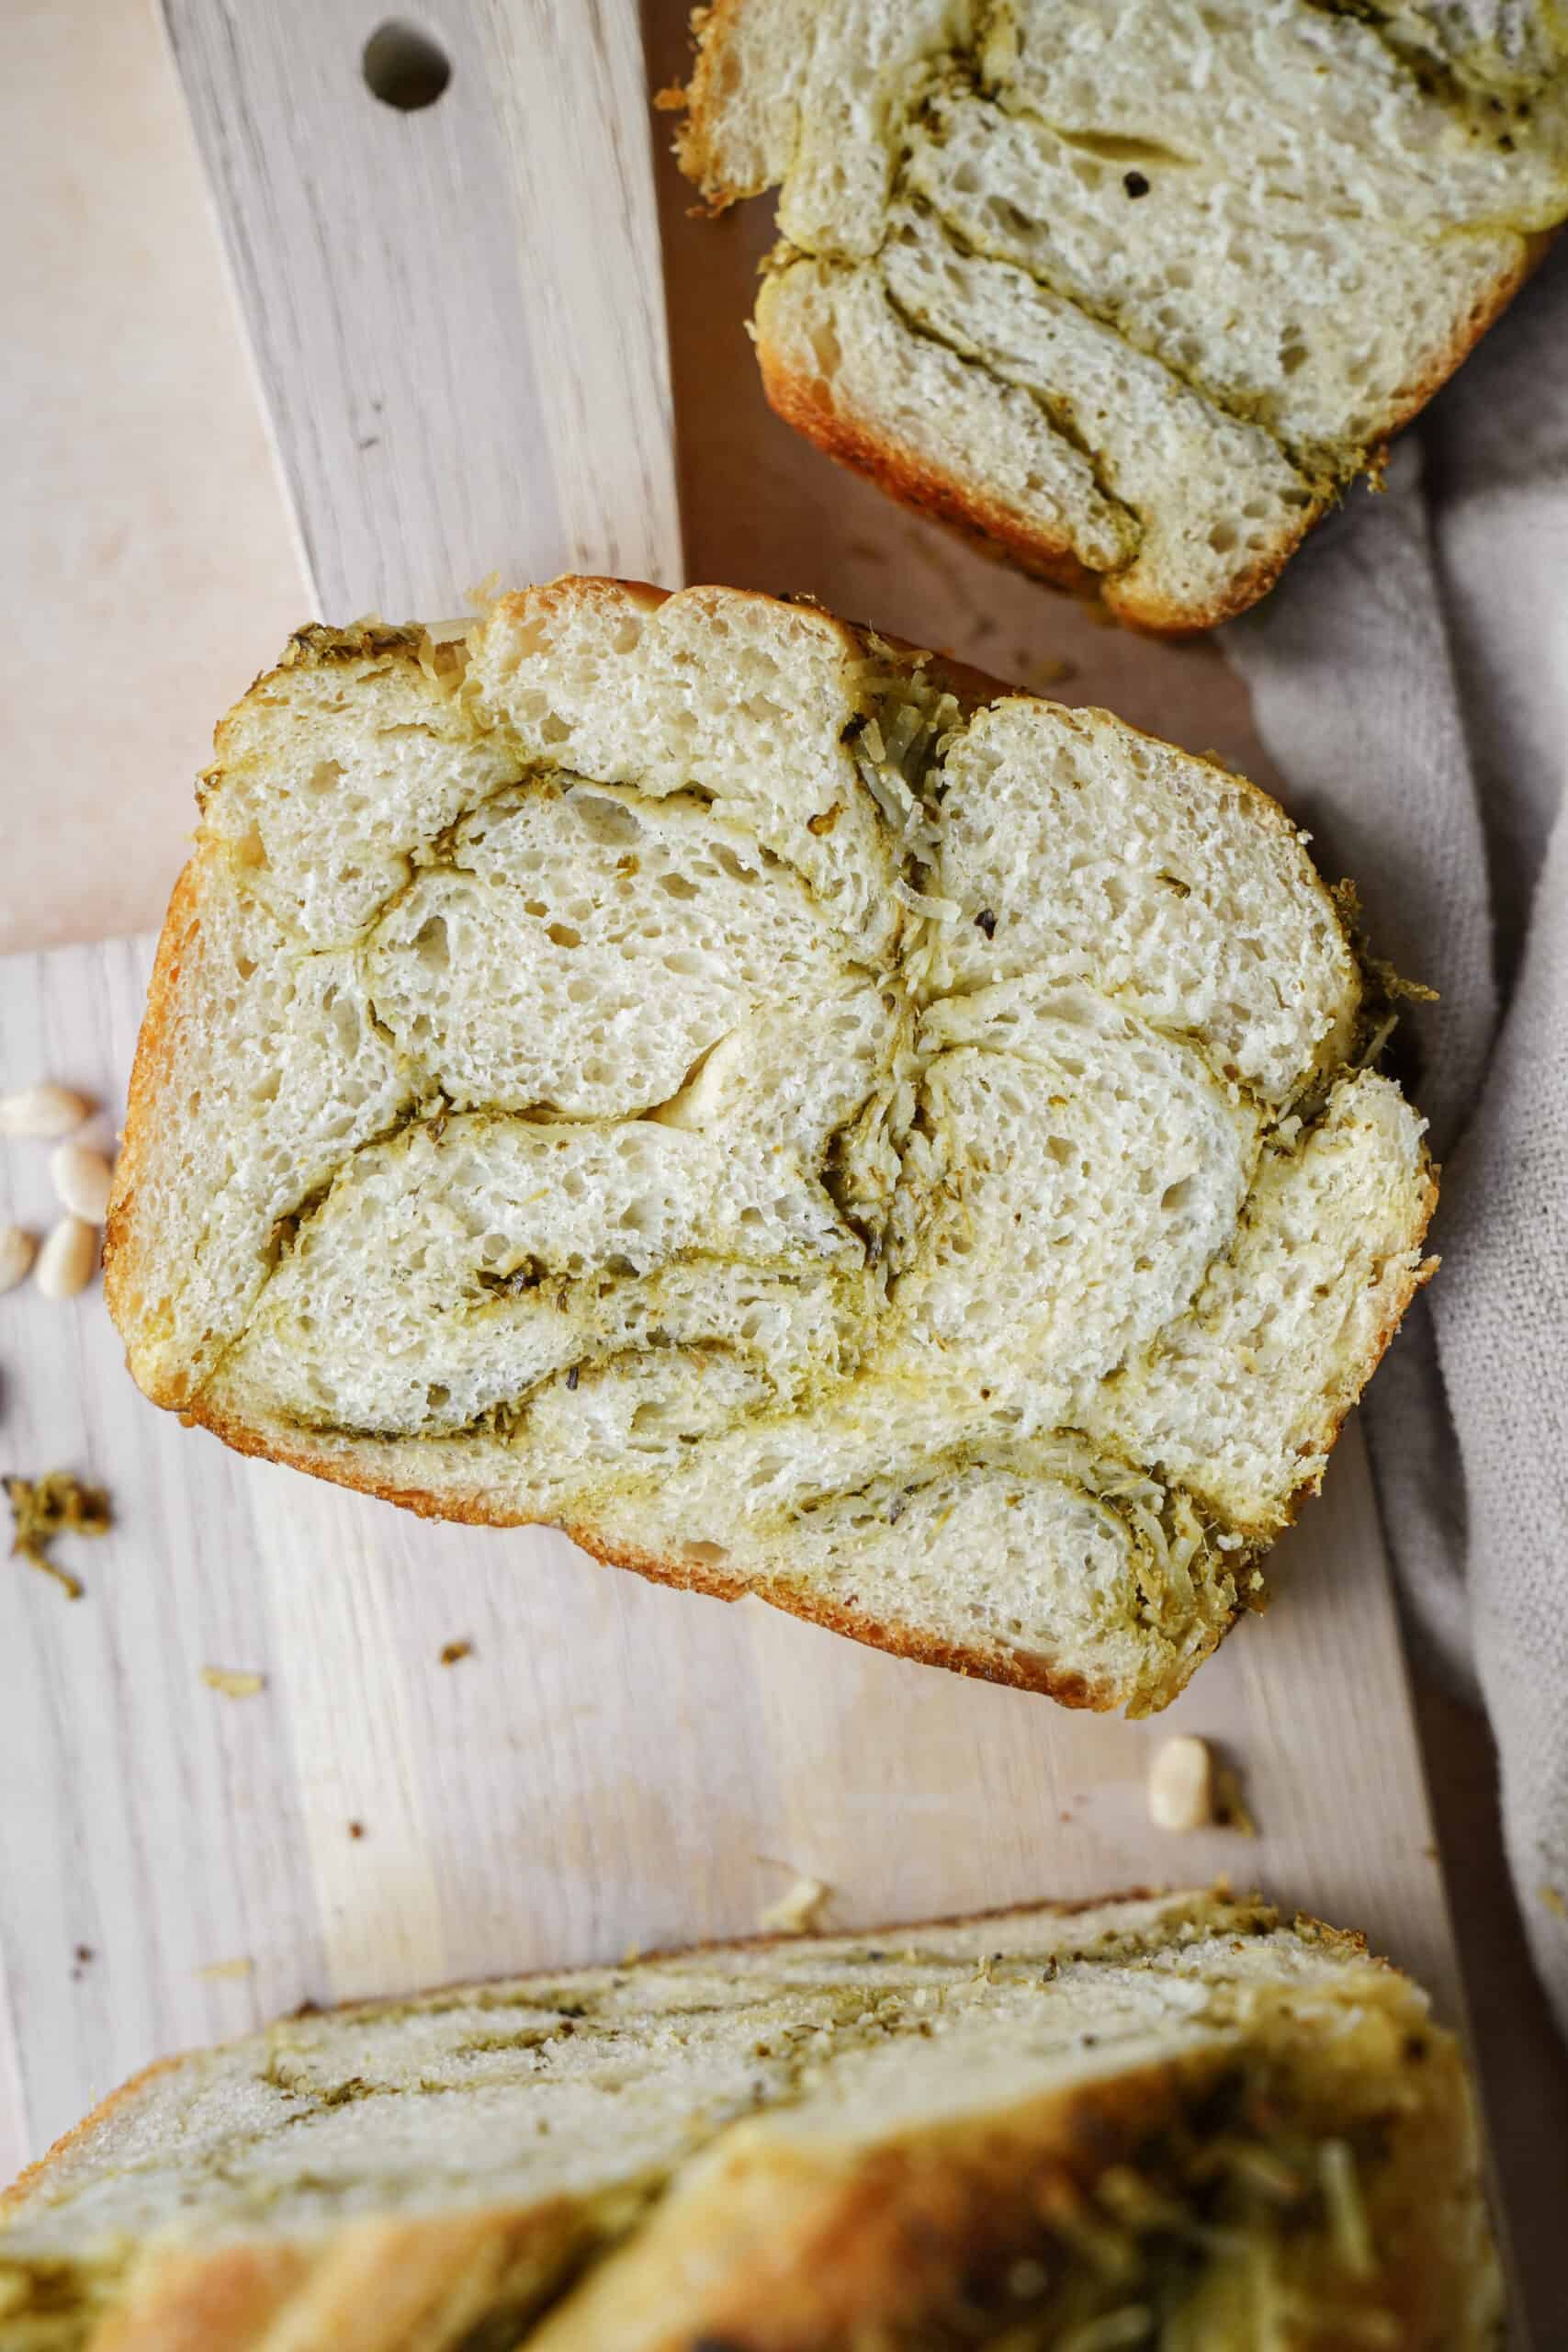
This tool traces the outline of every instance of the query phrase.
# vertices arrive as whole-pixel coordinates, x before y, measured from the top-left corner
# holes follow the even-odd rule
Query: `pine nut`
[[[1213,1770],[1210,1750],[1205,1740],[1187,1734],[1168,1737],[1156,1753],[1148,1777],[1148,1810],[1153,1826],[1171,1832],[1187,1832],[1210,1825],[1213,1817]]]
[[[0,1227],[0,1295],[14,1288],[24,1279],[33,1261],[36,1252],[36,1243],[33,1237],[22,1228],[15,1226]]]
[[[54,1226],[39,1254],[36,1277],[39,1289],[51,1300],[64,1300],[80,1293],[92,1278],[97,1257],[97,1238],[93,1225],[70,1214]]]
[[[93,1225],[102,1225],[107,1210],[113,1177],[112,1166],[103,1153],[79,1142],[68,1141],[57,1146],[50,1159],[51,1177],[62,1204],[74,1216]]]
[[[40,1082],[0,1099],[0,1136],[26,1136],[51,1139],[68,1135],[86,1118],[92,1106],[81,1096],[53,1082]]]

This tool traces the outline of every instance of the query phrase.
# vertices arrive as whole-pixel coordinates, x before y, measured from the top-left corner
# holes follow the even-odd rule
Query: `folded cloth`
[[[1271,597],[1225,632],[1227,651],[1251,684],[1259,733],[1287,782],[1286,804],[1316,838],[1319,864],[1359,877],[1372,950],[1440,995],[1403,1018],[1404,1068],[1445,1171],[1432,1238],[1444,1270],[1413,1308],[1364,1408],[1384,1530],[1411,1619],[1452,1678],[1485,1698],[1498,1746],[1508,1855],[1539,1969],[1568,2032],[1568,238],[1475,355],[1394,451],[1382,494],[1356,493],[1298,557]]]

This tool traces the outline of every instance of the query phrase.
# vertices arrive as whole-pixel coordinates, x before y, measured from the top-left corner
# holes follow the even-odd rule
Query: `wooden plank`
[[[562,570],[603,571],[680,584],[681,567],[664,316],[637,0],[431,0],[418,21],[450,65],[449,83],[432,104],[406,112],[373,95],[364,52],[387,11],[368,0],[164,0],[164,18],[205,163],[319,613],[341,621],[372,608],[394,618],[460,612],[468,592],[490,576],[547,578]]]
[[[29,1285],[0,1302],[6,1469],[71,1466],[110,1486],[116,1532],[68,1553],[90,1589],[79,1603],[20,1562],[0,1567],[0,2084],[16,2073],[17,2107],[0,2129],[0,2159],[34,2153],[98,2093],[156,2053],[230,2031],[293,2005],[748,1929],[798,1870],[828,1880],[842,1924],[1223,1873],[1367,1929],[1456,2012],[1459,1989],[1359,1436],[1343,1441],[1325,1495],[1282,1549],[1280,1600],[1266,1621],[1247,1621],[1174,1709],[1152,1724],[1073,1715],[1041,1700],[886,1657],[766,1610],[683,1596],[592,1564],[555,1534],[442,1527],[230,1453],[146,1404],[129,1380],[96,1285],[77,1303],[51,1306]],[[55,1073],[118,1114],[152,944],[147,941],[57,952],[0,963],[0,1089]],[[1209,1735],[1242,1763],[1260,1836],[1160,1837],[1145,1822],[1144,1788],[1150,1745],[1177,1724]],[[0,1216],[39,1227],[50,1216],[46,1147],[13,1142],[0,1153]],[[261,1695],[232,1700],[203,1684],[208,1664],[265,1672]],[[440,1650],[461,1638],[473,1653],[446,1667]]]

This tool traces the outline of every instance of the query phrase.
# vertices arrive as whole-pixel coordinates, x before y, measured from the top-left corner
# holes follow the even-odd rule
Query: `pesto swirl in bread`
[[[1365,1057],[1378,1018],[1341,912],[1279,808],[1241,779],[1120,724],[961,675],[813,609],[735,592],[566,580],[503,601],[467,637],[378,628],[305,631],[220,727],[196,851],[170,909],[139,1053],[107,1250],[108,1298],[146,1393],[245,1448],[457,1519],[558,1521],[601,1555],[677,1583],[764,1600],[882,1645],[1095,1706],[1160,1707],[1264,1588],[1260,1558],[1308,1489],[1417,1282],[1433,1187],[1416,1113]]]

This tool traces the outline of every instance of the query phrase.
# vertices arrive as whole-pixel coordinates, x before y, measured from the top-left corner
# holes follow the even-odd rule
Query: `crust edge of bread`
[[[1179,2112],[1184,2091],[1201,2085],[1223,2054],[1198,2046],[1041,2095],[1016,2111],[906,2130],[842,2167],[764,2148],[757,2165],[743,2137],[718,2167],[716,2189],[727,2209],[728,2301],[701,2312],[698,2336],[677,2322],[660,2352],[675,2352],[743,2320],[750,2352],[800,2352],[842,2314],[873,2302],[893,2322],[960,2288],[982,2237],[998,2260],[1009,2259],[1009,2227],[1039,2227],[1038,2188],[1074,2155],[1098,2171],[1133,2155],[1133,2125],[1145,2135],[1151,2111]],[[597,2344],[598,2305],[607,2284],[612,2310],[626,2267],[639,2295],[690,2240],[708,2245],[715,2182],[672,2182],[645,2229],[604,2248],[585,2277],[571,2278],[571,2242],[586,2228],[582,2209],[567,2199],[479,2206],[469,2212],[355,2219],[323,2237],[151,2249],[133,2259],[119,2293],[88,2322],[84,2352],[254,2352],[281,2319],[292,2342],[328,2343],[352,2316],[354,2352],[405,2352],[430,2341],[456,2344],[493,2312],[497,2288],[511,2285],[520,2324],[553,2352]],[[853,1929],[823,1939],[765,1934],[649,1954],[650,1962],[895,1939],[902,1932],[1041,1914],[1063,1919],[1141,1900],[1220,1915],[1194,1921],[1209,1934],[1231,1933],[1249,1912],[1248,1929],[1294,1933],[1415,1992],[1411,1981],[1367,1946],[1365,1935],[1231,1894],[1225,1885],[1153,1895],[1145,1890]],[[1453,2257],[1472,2302],[1456,2332],[1415,2340],[1481,2352],[1502,2295],[1476,2164],[1474,2112],[1458,2041],[1438,2029],[1440,2098],[1431,2101],[1450,2197],[1461,2199],[1472,2234]],[[152,2063],[107,2097],[0,2196],[0,2229],[26,2194],[151,2081],[187,2063],[177,2055]],[[1426,2248],[1380,2279],[1380,2306],[1396,2318],[1430,2319]],[[567,2291],[527,2296],[530,2250],[566,2245]],[[793,2266],[770,2259],[781,2195],[800,2238]],[[337,2004],[328,2014],[350,2018],[403,2006],[397,1996]],[[920,2261],[911,2266],[909,2229],[919,2231]],[[627,2218],[643,2203],[630,2191]]]
[[[1201,635],[1247,612],[1272,589],[1303,543],[1359,481],[1379,486],[1393,436],[1416,418],[1470,356],[1537,269],[1562,231],[1529,235],[1516,267],[1499,275],[1451,342],[1408,385],[1382,438],[1365,448],[1353,473],[1332,496],[1320,496],[1231,582],[1228,592],[1199,605],[1186,605],[1130,584],[1131,567],[1102,573],[1081,563],[1064,537],[1054,537],[1005,507],[966,474],[908,448],[856,410],[821,398],[808,375],[791,367],[759,327],[755,340],[763,392],[775,414],[830,459],[867,481],[908,510],[941,521],[980,551],[1104,608],[1127,628],[1154,638],[1182,639]]]
[[[1064,537],[1053,537],[988,496],[981,485],[955,469],[945,468],[895,440],[861,413],[819,398],[811,379],[788,366],[764,337],[758,336],[758,355],[764,392],[774,413],[827,457],[866,481],[912,512],[931,516],[953,529],[976,549],[1083,600],[1102,605],[1126,626],[1147,635],[1178,639],[1199,635],[1246,610],[1271,588],[1321,510],[1308,511],[1299,526],[1281,536],[1237,582],[1233,595],[1195,609],[1126,586],[1124,573],[1101,573],[1082,563]]]
[[[458,1498],[386,1480],[330,1447],[293,1442],[212,1407],[152,1396],[180,1412],[187,1426],[203,1427],[234,1451],[286,1466],[430,1518],[493,1529],[545,1527],[561,1533],[600,1565],[635,1573],[649,1582],[727,1602],[755,1597],[803,1622],[911,1662],[1043,1696],[1071,1709],[1107,1713],[1129,1702],[1129,1692],[1107,1679],[1096,1680],[1037,1653],[987,1651],[953,1643],[922,1628],[873,1617],[788,1582],[729,1575],[704,1561],[615,1543],[589,1526],[496,1508],[479,1488]],[[1347,1369],[1314,1436],[1314,1453],[1331,1455],[1344,1424],[1391,1343],[1415,1295],[1437,1270],[1438,1259],[1428,1258],[1399,1276],[1392,1303],[1357,1367]],[[1217,1648],[1242,1612],[1238,1607],[1224,1622],[1206,1630],[1191,1657],[1189,1679]],[[1438,1195],[1436,1171],[1424,1160],[1422,1203],[1412,1248],[1420,1248]],[[1321,1487],[1323,1471],[1313,1471],[1297,1487],[1281,1514],[1280,1532]],[[1158,1700],[1127,1706],[1131,1715],[1156,1711]]]
[[[176,881],[159,941],[128,1090],[125,1136],[103,1238],[105,1303],[126,1344],[128,1368],[152,1402],[215,1435],[234,1452],[274,1462],[431,1518],[474,1526],[557,1528],[599,1563],[634,1572],[649,1581],[728,1601],[752,1595],[805,1622],[904,1659],[1044,1696],[1070,1708],[1104,1713],[1124,1705],[1134,1714],[1155,1712],[1173,1692],[1145,1693],[1063,1667],[1045,1654],[978,1647],[851,1608],[789,1579],[727,1575],[719,1565],[608,1540],[592,1527],[492,1504],[480,1487],[450,1496],[400,1482],[347,1451],[237,1416],[160,1366],[134,1294],[143,1258],[135,1218],[139,1170],[156,1124],[156,1105],[186,967],[199,951],[204,882],[223,871],[213,851],[199,842]],[[1001,697],[1057,707],[1044,697],[827,611],[811,599],[790,600],[705,583],[674,591],[593,575],[563,575],[556,581],[498,599],[497,608],[516,613],[531,600],[552,604],[608,590],[631,595],[649,613],[676,597],[737,596],[806,616],[835,636],[849,662],[885,652],[925,661],[930,673],[970,701]],[[1437,1265],[1430,1260],[1400,1271],[1386,1311],[1359,1359],[1345,1366],[1303,1452],[1314,1463],[1282,1507],[1274,1533],[1282,1532],[1322,1483],[1323,1467],[1348,1415],[1379,1364],[1415,1294]],[[292,635],[278,662],[260,673],[250,692],[285,671],[367,656],[419,663],[423,627],[355,624],[341,630],[311,623]],[[1273,831],[1296,832],[1290,816],[1263,786],[1200,757],[1240,790],[1255,820]],[[1419,1250],[1437,1200],[1437,1174],[1423,1146],[1409,1251]],[[1199,1637],[1181,1684],[1214,1652],[1241,1611]],[[1112,714],[1088,710],[1163,750],[1170,747]],[[227,718],[216,728],[214,778],[222,771]],[[1314,867],[1313,881],[1326,899],[1329,888]],[[1354,936],[1337,912],[1355,954]]]

